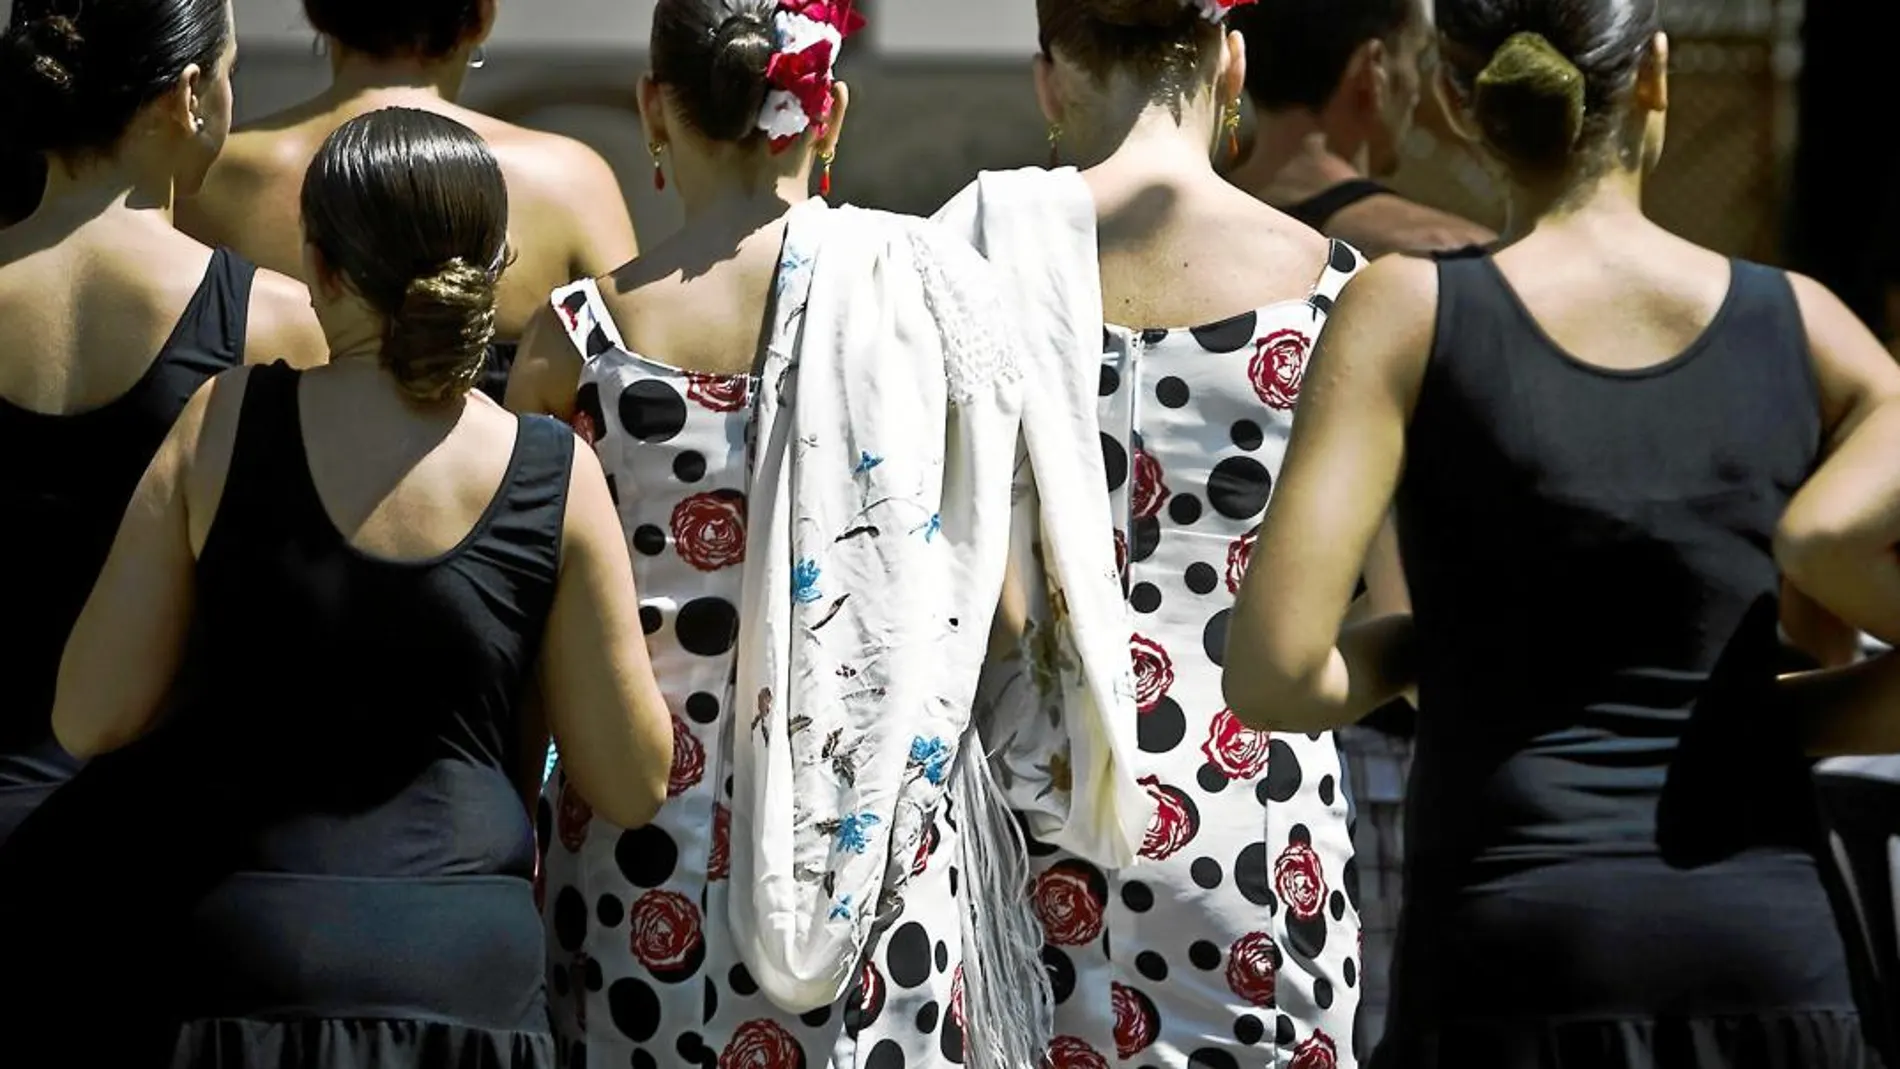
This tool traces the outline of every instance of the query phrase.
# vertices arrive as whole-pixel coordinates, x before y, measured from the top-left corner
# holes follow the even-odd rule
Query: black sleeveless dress
[[[200,559],[191,692],[197,714],[220,726],[220,751],[255,770],[234,772],[246,818],[223,828],[242,833],[229,854],[232,872],[196,900],[187,923],[189,957],[176,963],[179,1014],[187,1020],[172,1060],[175,1067],[542,1067],[555,1063],[543,985],[544,936],[532,889],[534,846],[531,820],[510,775],[521,765],[516,710],[531,679],[554,593],[573,444],[570,430],[544,417],[523,417],[505,479],[486,512],[460,544],[430,561],[392,563],[355,551],[329,521],[309,475],[297,405],[298,373],[279,365],[252,371],[223,500]]]
[[[216,249],[199,286],[163,347],[138,381],[123,395],[100,407],[68,416],[37,413],[0,400],[0,455],[10,458],[0,496],[8,505],[8,521],[0,526],[0,555],[21,565],[9,579],[7,642],[0,644],[0,669],[14,695],[0,711],[0,843],[79,765],[54,742],[50,719],[61,658],[67,638],[106,560],[127,503],[150,461],[189,398],[209,377],[242,362],[254,265],[226,249]]]
[[[1540,330],[1486,254],[1442,259],[1436,340],[1408,436],[1408,461],[1398,495],[1400,533],[1420,638],[1420,711],[1407,812],[1408,896],[1401,924],[1389,1031],[1374,1063],[1384,1069],[1702,1069],[1833,1069],[1874,1064],[1855,1009],[1844,937],[1815,855],[1821,841],[1793,715],[1776,704],[1778,576],[1769,543],[1785,504],[1816,464],[1822,436],[1818,393],[1797,303],[1781,272],[1737,261],[1727,300],[1699,340],[1672,361],[1621,373],[1571,359]]]

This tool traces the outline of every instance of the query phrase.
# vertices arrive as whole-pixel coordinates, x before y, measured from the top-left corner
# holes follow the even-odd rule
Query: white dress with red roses
[[[551,1001],[562,1063],[574,1069],[705,1066],[709,1069],[894,1069],[962,1064],[960,936],[954,904],[956,831],[948,800],[926,831],[900,913],[868,955],[857,984],[841,1004],[794,1017],[762,997],[734,948],[726,918],[733,676],[745,535],[748,433],[755,379],[692,374],[628,352],[590,280],[555,291],[554,304],[584,360],[574,423],[597,450],[631,548],[649,653],[673,717],[675,750],[668,802],[650,826],[628,831],[595,817],[556,764],[539,805]]]
[[[1102,444],[1119,529],[1114,533],[1132,615],[1138,710],[1138,775],[1160,806],[1135,867],[1109,872],[1053,848],[1032,844],[1038,876],[1035,894],[1058,1000],[1053,1069],[1100,1069],[1112,1065],[1207,1069],[1334,1069],[1358,1064],[1351,1044],[1358,978],[1358,922],[1348,869],[1352,855],[1339,755],[1331,735],[1275,735],[1247,730],[1223,705],[1220,681],[1228,618],[1284,451],[1307,357],[1337,294],[1364,262],[1350,246],[1334,241],[1328,265],[1311,296],[1196,329],[1107,330],[1100,385]]]

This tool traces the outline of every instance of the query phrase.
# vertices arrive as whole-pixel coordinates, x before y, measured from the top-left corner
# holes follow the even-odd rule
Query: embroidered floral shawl
[[[1154,801],[1136,781],[1131,764],[1137,720],[1127,617],[1110,534],[1114,527],[1103,467],[1096,405],[1103,328],[1094,201],[1075,169],[985,172],[935,217],[971,242],[996,265],[1024,348],[1024,403],[1011,548],[1011,584],[1022,603],[1016,649],[986,665],[979,698],[979,718],[996,777],[1037,838],[1109,867],[1133,865],[1154,812]]]
[[[768,998],[795,1013],[833,1004],[847,992],[867,943],[896,910],[918,843],[952,780],[1005,567],[1012,455],[1019,418],[1019,371],[1013,343],[1006,340],[988,266],[969,247],[923,221],[811,201],[789,217],[755,420],[744,587],[736,662],[730,925],[746,963]]]

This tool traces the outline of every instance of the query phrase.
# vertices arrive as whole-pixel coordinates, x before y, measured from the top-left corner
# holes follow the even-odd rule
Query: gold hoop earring
[[[821,150],[819,157],[822,167],[819,185],[819,192],[821,197],[829,197],[832,190],[832,177],[831,168],[836,155],[832,149]]]
[[[1064,133],[1062,124],[1053,122],[1048,125],[1047,135],[1048,147],[1048,167],[1052,169],[1059,165],[1059,146]]]
[[[653,160],[654,169],[653,176],[654,190],[662,192],[668,187],[662,163],[662,156],[666,145],[657,141],[650,141],[648,147]]]

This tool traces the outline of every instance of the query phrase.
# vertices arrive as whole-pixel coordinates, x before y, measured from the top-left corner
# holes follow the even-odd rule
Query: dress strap
[[[1308,299],[1317,311],[1322,322],[1330,314],[1340,292],[1366,264],[1364,256],[1354,247],[1343,240],[1330,239],[1328,259]]]
[[[233,540],[239,542],[265,534],[266,525],[274,529],[300,524],[305,517],[296,513],[300,503],[307,508],[314,493],[303,454],[298,402],[301,373],[282,361],[249,368],[225,484],[204,553],[207,560],[214,555],[214,547]]]
[[[226,247],[214,248],[203,279],[167,341],[164,351],[178,350],[206,354],[226,366],[236,366],[244,360],[250,298],[257,269],[255,264]]]
[[[1317,230],[1324,231],[1326,224],[1340,212],[1366,199],[1393,192],[1387,187],[1371,179],[1355,178],[1338,183],[1305,200],[1283,208],[1284,213]]]
[[[594,279],[585,278],[553,291],[551,303],[570,341],[586,362],[605,352],[618,349],[626,352],[626,347],[607,309]]]
[[[558,570],[576,436],[567,425],[541,414],[519,416],[515,451],[501,508],[496,510],[479,540],[481,557],[504,565],[513,575],[527,577],[542,596],[550,599]]]

